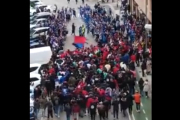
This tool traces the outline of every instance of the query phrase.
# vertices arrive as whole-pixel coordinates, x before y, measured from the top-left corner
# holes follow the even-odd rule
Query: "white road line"
[[[147,120],[148,120],[147,116],[146,119]]]
[[[132,120],[128,110],[127,111],[127,112],[129,120]]]
[[[143,106],[142,102],[140,105],[143,107]]]
[[[135,118],[133,113],[132,111],[132,116],[133,120],[135,120]]]
[[[143,108],[143,113],[146,114],[145,110]]]

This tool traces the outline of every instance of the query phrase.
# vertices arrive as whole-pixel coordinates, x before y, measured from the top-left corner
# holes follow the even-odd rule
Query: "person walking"
[[[82,36],[85,36],[85,27],[86,26],[82,25]]]
[[[95,102],[92,102],[89,109],[91,118],[91,120],[95,120],[96,111],[96,107],[97,107]]]
[[[118,101],[117,97],[115,100],[114,99],[112,103],[113,109],[113,113],[114,119],[118,119],[119,105],[120,101]]]
[[[141,66],[142,73],[142,77],[146,76],[145,75],[145,71],[147,67],[146,66],[146,61],[144,59]]]
[[[140,112],[140,109],[141,97],[140,93],[136,90],[136,92],[133,97],[134,97],[134,99],[136,106],[136,111],[139,112]]]
[[[50,99],[47,103],[48,115],[48,120],[51,115],[51,118],[53,118],[53,105]]]
[[[38,115],[40,107],[40,103],[38,98],[37,97],[34,103],[34,108],[35,114],[35,118],[38,119]]]
[[[75,34],[75,26],[73,22],[72,27],[72,34],[76,35]]]
[[[54,97],[54,104],[55,112],[55,116],[59,118],[60,117],[59,114],[60,105],[59,104],[59,98],[56,94]]]
[[[74,118],[74,119],[79,120],[80,107],[79,106],[77,103],[76,101],[72,107],[72,110]]]
[[[122,109],[122,111],[124,118],[126,116],[127,102],[127,98],[126,93],[124,93],[121,99],[121,103],[122,107],[121,105]],[[118,119],[118,118],[117,117],[117,119]]]
[[[141,96],[145,95],[143,93],[144,84],[144,81],[141,77],[140,80],[138,82],[139,87]]]
[[[134,99],[132,95],[130,94],[128,94],[127,98],[127,102],[129,113],[132,114],[133,101]]]
[[[78,0],[75,0],[76,4],[78,3]]]
[[[83,5],[84,4],[84,0],[82,0]]]
[[[100,119],[101,120],[105,120],[105,105],[104,107],[103,102],[99,102],[99,104],[97,106],[98,111]]]
[[[42,117],[45,117],[46,105],[47,101],[45,97],[43,96],[42,96],[39,101],[40,103],[40,107],[42,111]]]
[[[148,98],[148,91],[150,90],[150,86],[147,79],[146,80],[143,85],[143,87],[144,85],[143,90],[145,94],[146,98]]]
[[[70,3],[70,0],[67,0],[68,4]]]
[[[66,116],[66,120],[70,120],[71,110],[71,108],[69,104],[66,104],[65,107]]]
[[[76,11],[73,7],[72,13],[73,17],[76,17]]]

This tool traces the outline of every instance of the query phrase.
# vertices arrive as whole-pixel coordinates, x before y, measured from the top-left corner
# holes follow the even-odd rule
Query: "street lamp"
[[[145,24],[144,29],[145,27],[146,33],[146,49],[145,49],[147,52],[147,44],[149,31],[153,30],[152,29],[152,25],[150,24]]]

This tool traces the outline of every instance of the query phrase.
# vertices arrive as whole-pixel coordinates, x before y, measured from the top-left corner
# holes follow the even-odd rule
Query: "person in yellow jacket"
[[[85,36],[85,27],[86,26],[82,25],[82,36]]]

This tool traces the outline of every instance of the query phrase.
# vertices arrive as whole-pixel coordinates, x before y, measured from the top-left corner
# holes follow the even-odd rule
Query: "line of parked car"
[[[41,0],[30,0],[30,57],[31,57],[30,59],[34,58],[33,62],[32,59],[30,62],[30,119],[33,120],[35,119],[34,114],[34,91],[36,87],[40,86],[41,80],[41,71],[43,67],[43,63],[45,62],[48,63],[51,57],[52,53],[50,47],[40,38],[44,37],[45,40],[48,36],[47,31],[48,33],[49,27],[44,23],[48,23],[48,18],[53,15],[55,11],[57,8],[56,6],[48,5],[44,4]],[[38,48],[41,47],[43,48]],[[42,58],[44,59],[41,59]],[[41,61],[38,61],[39,60]],[[42,61],[43,60],[45,61]],[[31,64],[32,63],[34,64]]]

